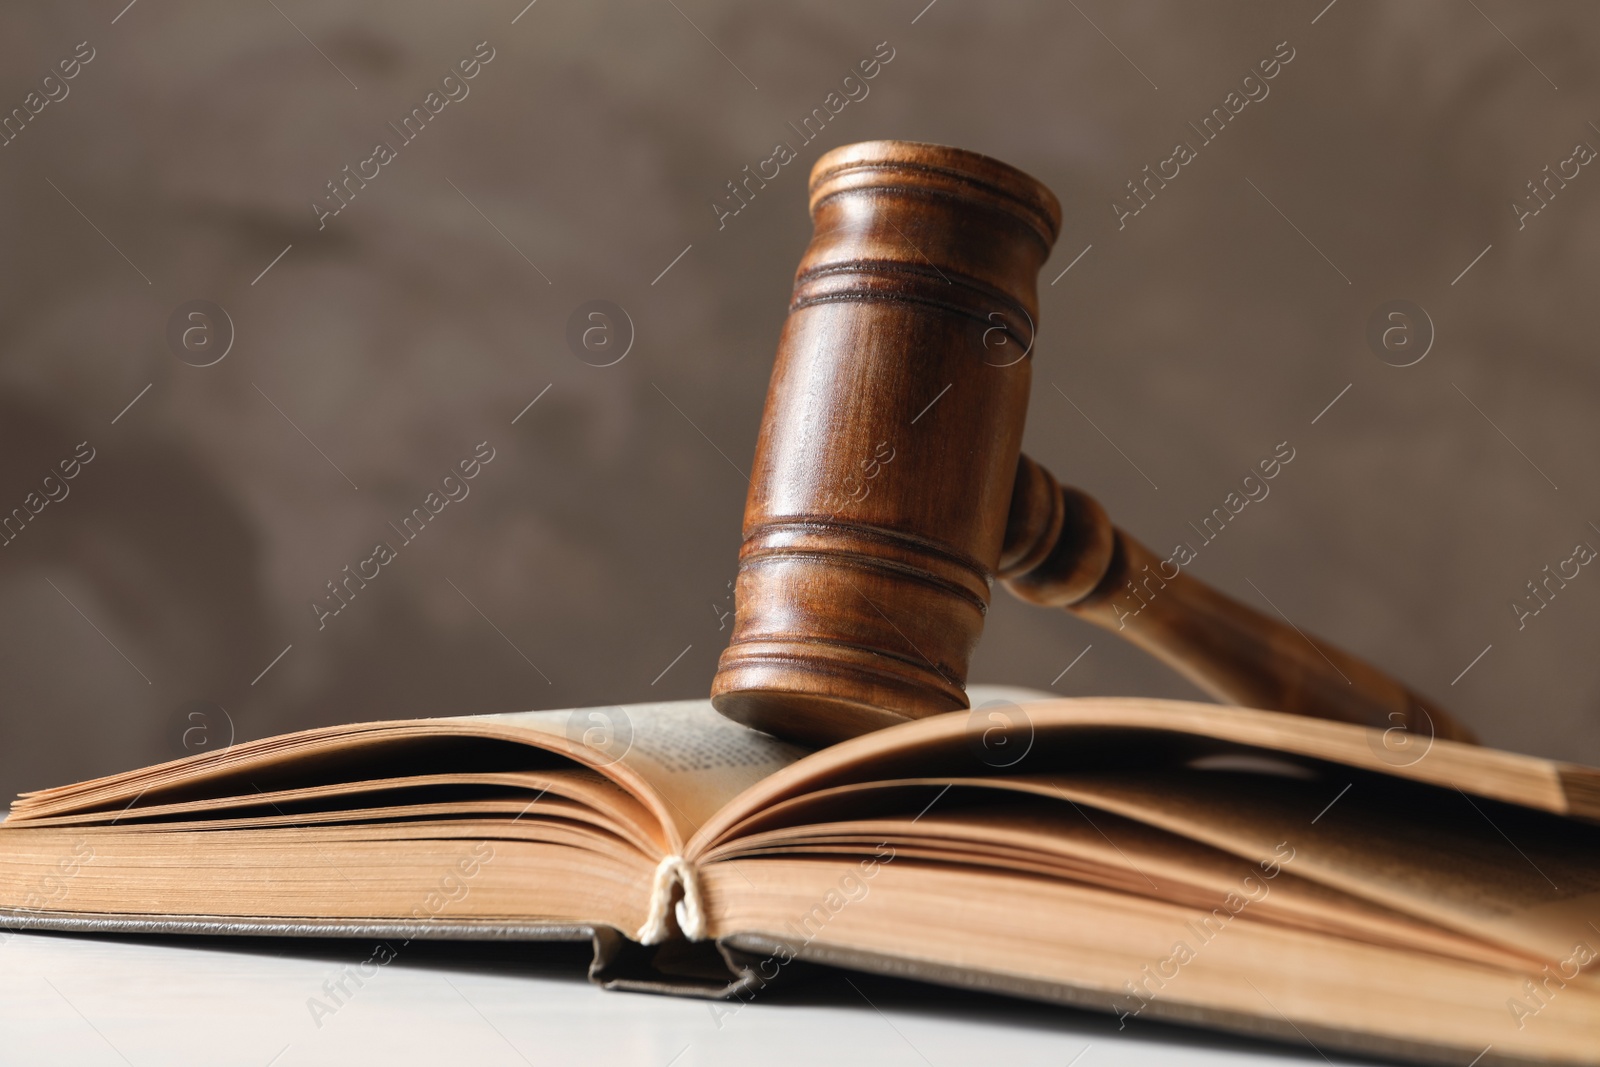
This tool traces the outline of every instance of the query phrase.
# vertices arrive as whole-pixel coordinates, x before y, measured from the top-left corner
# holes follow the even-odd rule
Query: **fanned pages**
[[[1405,739],[1345,724],[1188,702],[1044,697],[1022,690],[973,686],[973,710],[907,723],[812,753],[724,720],[704,701],[361,724],[307,731],[19,798],[0,830],[0,912],[13,928],[594,940],[596,979],[615,986],[751,997],[801,959],[1115,1011],[1126,1026],[1162,1018],[1426,1063],[1600,1063],[1600,774],[1590,769],[1449,742]]]

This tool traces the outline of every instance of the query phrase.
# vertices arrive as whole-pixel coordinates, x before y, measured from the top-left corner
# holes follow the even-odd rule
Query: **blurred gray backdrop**
[[[1296,458],[1193,564],[1198,576],[1373,660],[1457,712],[1492,744],[1600,763],[1600,579],[1579,543],[1600,547],[1595,288],[1600,229],[1598,12],[1592,5],[1473,0],[981,4],[966,0],[775,4],[696,0],[227,4],[106,1],[7,5],[0,15],[0,260],[0,514],[13,517],[0,550],[0,792],[41,787],[288,729],[349,720],[703,696],[726,638],[747,470],[794,269],[807,238],[806,172],[829,146],[886,137],[942,142],[996,155],[1045,181],[1064,203],[1064,233],[1042,279],[1043,317],[1025,447],[1152,547],[1167,551],[1285,440]],[[1078,694],[1198,695],[1160,667],[1076,619],[1020,605],[998,594],[972,677]],[[800,155],[721,228],[715,203],[782,140]],[[809,145],[791,131],[874,53],[892,57]],[[1181,140],[1198,156],[1133,200],[1128,183],[1163,169]],[[374,573],[335,616],[329,588],[348,568]],[[433,493],[437,512],[411,542],[395,529]],[[475,455],[493,455],[470,482],[441,480]],[[1196,130],[1216,107],[1230,121],[1209,143]],[[568,343],[572,322],[601,325],[588,347]],[[1271,81],[1244,77],[1284,55]]]

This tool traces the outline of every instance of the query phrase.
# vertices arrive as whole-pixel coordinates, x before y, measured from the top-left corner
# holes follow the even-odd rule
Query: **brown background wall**
[[[945,142],[994,154],[1045,180],[1065,204],[1065,229],[1046,284],[1027,448],[1157,549],[1178,541],[1282,440],[1297,458],[1195,563],[1195,573],[1258,605],[1251,581],[1296,623],[1373,658],[1508,747],[1600,763],[1600,576],[1587,567],[1519,632],[1511,601],[1583,539],[1600,548],[1594,336],[1600,175],[1587,166],[1522,230],[1511,205],[1528,181],[1600,139],[1594,63],[1600,17],[1589,5],[1431,2],[973,4],[968,0],[743,5],[712,0],[452,4],[206,4],[9,5],[0,17],[0,106],[14,107],[83,40],[95,56],[0,154],[0,508],[10,510],[85,439],[96,456],[0,553],[0,792],[106,772],[214,743],[340,720],[702,696],[723,643],[748,462],[794,266],[806,240],[805,172],[826,147],[880,136]],[[1092,642],[1056,692],[1194,695],[1187,686],[1084,623],[997,598],[973,678],[1045,687]],[[310,605],[342,567],[357,561],[483,440],[493,462],[321,632]],[[320,232],[311,201],[378,139],[483,40],[495,58]],[[1121,231],[1112,201],[1286,40],[1294,60]],[[1364,337],[1373,309],[1397,298],[1425,307],[1438,335],[1425,360],[1401,369],[1379,361]],[[624,307],[637,333],[626,359],[605,369],[580,362],[564,340],[574,308],[598,298]],[[180,362],[165,339],[169,315],[195,298],[226,307],[237,335],[225,359],[205,369]],[[810,145],[789,130],[885,40],[894,58]],[[712,200],[784,139],[801,155],[719,232]]]

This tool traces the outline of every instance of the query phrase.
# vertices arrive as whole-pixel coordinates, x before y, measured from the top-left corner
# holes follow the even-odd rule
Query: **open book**
[[[749,998],[765,994],[799,959],[1112,1011],[1130,1026],[1160,1018],[1433,1064],[1600,1062],[1600,771],[1508,753],[1254,710],[1142,699],[1035,699],[1040,693],[972,686],[973,710],[912,722],[811,753],[725,720],[705,701],[358,724],[306,731],[19,798],[0,830],[0,925],[15,929],[360,936],[378,941],[371,966],[393,959],[411,938],[586,939],[597,949],[592,977],[616,987]]]

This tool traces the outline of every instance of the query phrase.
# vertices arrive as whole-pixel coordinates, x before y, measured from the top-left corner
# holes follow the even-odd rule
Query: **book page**
[[[760,827],[784,803],[857,784],[982,779],[1117,813],[1253,860],[1285,846],[1296,851],[1295,873],[1351,895],[1554,962],[1600,957],[1600,827],[1554,814],[1568,811],[1556,763],[1441,740],[1405,766],[1391,765],[1381,731],[1281,714],[1171,701],[1083,699],[1005,705],[907,723],[825,749],[753,787],[707,824],[690,846],[692,855],[707,852]],[[1228,753],[1298,772],[1299,777],[1187,766]]]
[[[445,721],[482,721],[550,734],[589,749],[593,764],[603,767],[616,765],[634,773],[660,795],[685,840],[730,800],[749,787],[804,757],[810,751],[736,723],[716,712],[708,699],[657,703],[470,716]]]
[[[482,774],[544,772],[571,767],[571,759],[627,791],[647,807],[669,839],[662,844],[671,852],[728,799],[801,758],[808,751],[724,719],[705,699],[663,703],[389,721],[327,727],[252,741],[177,761],[24,795],[12,806],[9,822],[98,811],[114,817],[124,808],[157,808],[180,804],[197,813],[287,790],[321,792],[333,798],[385,781],[421,783],[441,775],[464,782]]]
[[[1287,847],[1295,874],[1416,916],[1560,961],[1581,955],[1583,964],[1600,953],[1600,829],[1452,791],[1423,787],[1375,775],[1331,773],[1307,779],[1165,767],[1147,772],[1041,777],[1040,782],[1079,803],[1088,804],[1248,857]]]
[[[617,764],[640,777],[661,795],[686,841],[736,796],[813,751],[734,722],[717,713],[708,699],[470,716],[441,721],[481,721],[527,728],[585,746],[601,766]],[[973,684],[967,691],[972,706],[1045,699],[1049,694],[1017,687]]]
[[[1252,860],[1091,806],[1065,803],[1060,795],[1040,794],[1035,786],[996,778],[851,786],[789,805],[764,831],[746,825],[743,835],[701,858],[705,865],[753,858],[854,855],[871,863],[907,860],[1033,874],[1101,887],[1208,911],[1247,899],[1254,919],[1502,966],[1525,967],[1540,954],[1514,951],[1295,875],[1289,847]]]
[[[1029,691],[971,688],[972,710],[928,717],[874,732],[828,747],[751,788],[703,828],[692,848],[710,847],[742,820],[788,798],[843,784],[942,775],[1039,773],[1168,762],[1242,746],[1332,762],[1448,788],[1455,784],[1469,794],[1560,814],[1572,813],[1600,823],[1600,810],[1589,796],[1600,797],[1600,772],[1592,769],[1445,740],[1415,742],[1417,753],[1396,749],[1388,731],[1282,713],[1185,701],[1103,697],[1039,700]]]

